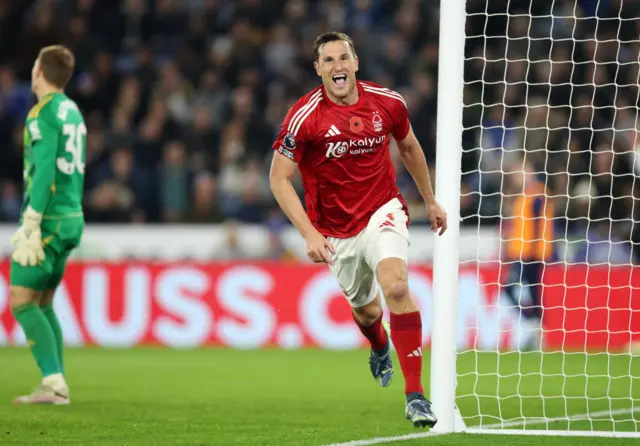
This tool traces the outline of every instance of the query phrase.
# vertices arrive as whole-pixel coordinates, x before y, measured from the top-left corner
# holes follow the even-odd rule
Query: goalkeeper
[[[64,89],[72,76],[75,64],[74,56],[67,48],[58,45],[42,48],[32,70],[32,89],[38,100],[27,116],[24,133],[24,179],[25,193],[20,225],[12,240],[15,246],[12,256],[10,279],[11,309],[24,332],[29,346],[42,375],[42,382],[33,393],[15,399],[15,404],[70,404],[69,391],[65,378],[63,364],[63,341],[61,327],[52,305],[55,291],[63,276],[69,254],[79,244],[84,227],[82,200],[84,183],[86,126],[77,105],[64,94]]]

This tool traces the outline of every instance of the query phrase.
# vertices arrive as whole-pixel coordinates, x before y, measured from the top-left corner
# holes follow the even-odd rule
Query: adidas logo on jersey
[[[331,126],[329,130],[325,135],[325,137],[329,137],[339,135],[342,133],[334,126],[336,125],[331,125]]]

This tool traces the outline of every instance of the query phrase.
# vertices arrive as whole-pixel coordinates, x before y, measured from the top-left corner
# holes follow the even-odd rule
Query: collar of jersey
[[[57,94],[62,94],[59,92],[52,92],[45,95],[41,98],[39,102],[42,102],[48,98],[53,96]]]
[[[349,110],[357,107],[362,105],[364,99],[365,92],[360,82],[356,79],[356,86],[358,90],[358,99],[355,104],[349,105],[341,105],[337,104],[329,99],[326,93],[326,88],[322,84],[322,93],[326,104],[331,107],[335,107],[341,110]]]

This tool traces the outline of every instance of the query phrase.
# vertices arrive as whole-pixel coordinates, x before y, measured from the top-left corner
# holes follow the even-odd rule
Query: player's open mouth
[[[346,74],[342,74],[338,75],[334,75],[332,78],[332,79],[336,85],[340,86],[344,86],[346,84],[347,76]]]

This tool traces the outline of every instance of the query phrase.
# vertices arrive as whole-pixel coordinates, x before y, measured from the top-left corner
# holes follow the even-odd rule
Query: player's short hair
[[[329,42],[338,41],[344,41],[348,43],[351,50],[355,58],[356,55],[355,48],[352,40],[347,34],[340,32],[335,31],[331,31],[320,35],[315,39],[314,44],[314,60],[317,62],[319,59],[319,52],[322,46]]]
[[[41,49],[38,56],[39,66],[46,81],[58,88],[64,89],[74,73],[75,67],[75,58],[72,52],[67,48],[61,45],[51,45]]]

